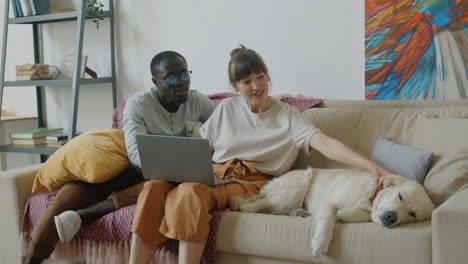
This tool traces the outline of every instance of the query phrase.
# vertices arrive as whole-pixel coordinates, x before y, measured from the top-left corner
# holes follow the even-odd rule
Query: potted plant
[[[102,15],[104,14],[104,10],[103,9],[104,5],[98,0],[86,0],[87,11],[90,16],[94,17],[93,22],[96,23],[97,30],[99,27],[100,20],[104,20],[103,19]]]

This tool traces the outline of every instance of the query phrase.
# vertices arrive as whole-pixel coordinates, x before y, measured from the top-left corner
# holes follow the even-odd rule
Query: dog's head
[[[386,227],[392,227],[398,224],[407,223],[426,220],[430,219],[434,206],[422,185],[416,182],[398,175],[390,175],[381,177],[380,182],[384,189],[378,193],[373,203],[371,211],[371,220]]]

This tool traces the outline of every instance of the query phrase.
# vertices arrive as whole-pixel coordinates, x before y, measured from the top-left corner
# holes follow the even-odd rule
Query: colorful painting
[[[453,99],[468,98],[468,0],[365,0],[365,46],[366,55],[365,74],[365,96],[367,100],[393,100],[404,99],[408,100],[439,99]]]

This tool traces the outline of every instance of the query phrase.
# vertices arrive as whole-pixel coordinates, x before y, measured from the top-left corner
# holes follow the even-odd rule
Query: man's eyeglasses
[[[163,77],[159,77],[166,81],[169,85],[173,85],[177,83],[179,81],[177,80],[185,81],[189,81],[190,79],[190,74],[193,72],[191,71],[184,71],[186,72],[182,72],[179,76],[177,74],[171,73],[170,73]]]

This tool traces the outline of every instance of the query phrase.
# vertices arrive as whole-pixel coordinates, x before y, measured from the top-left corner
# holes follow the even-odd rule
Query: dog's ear
[[[391,186],[395,186],[403,182],[404,180],[404,178],[398,175],[393,174],[391,175],[382,176],[379,181],[379,185],[383,185],[383,188],[386,188]]]

